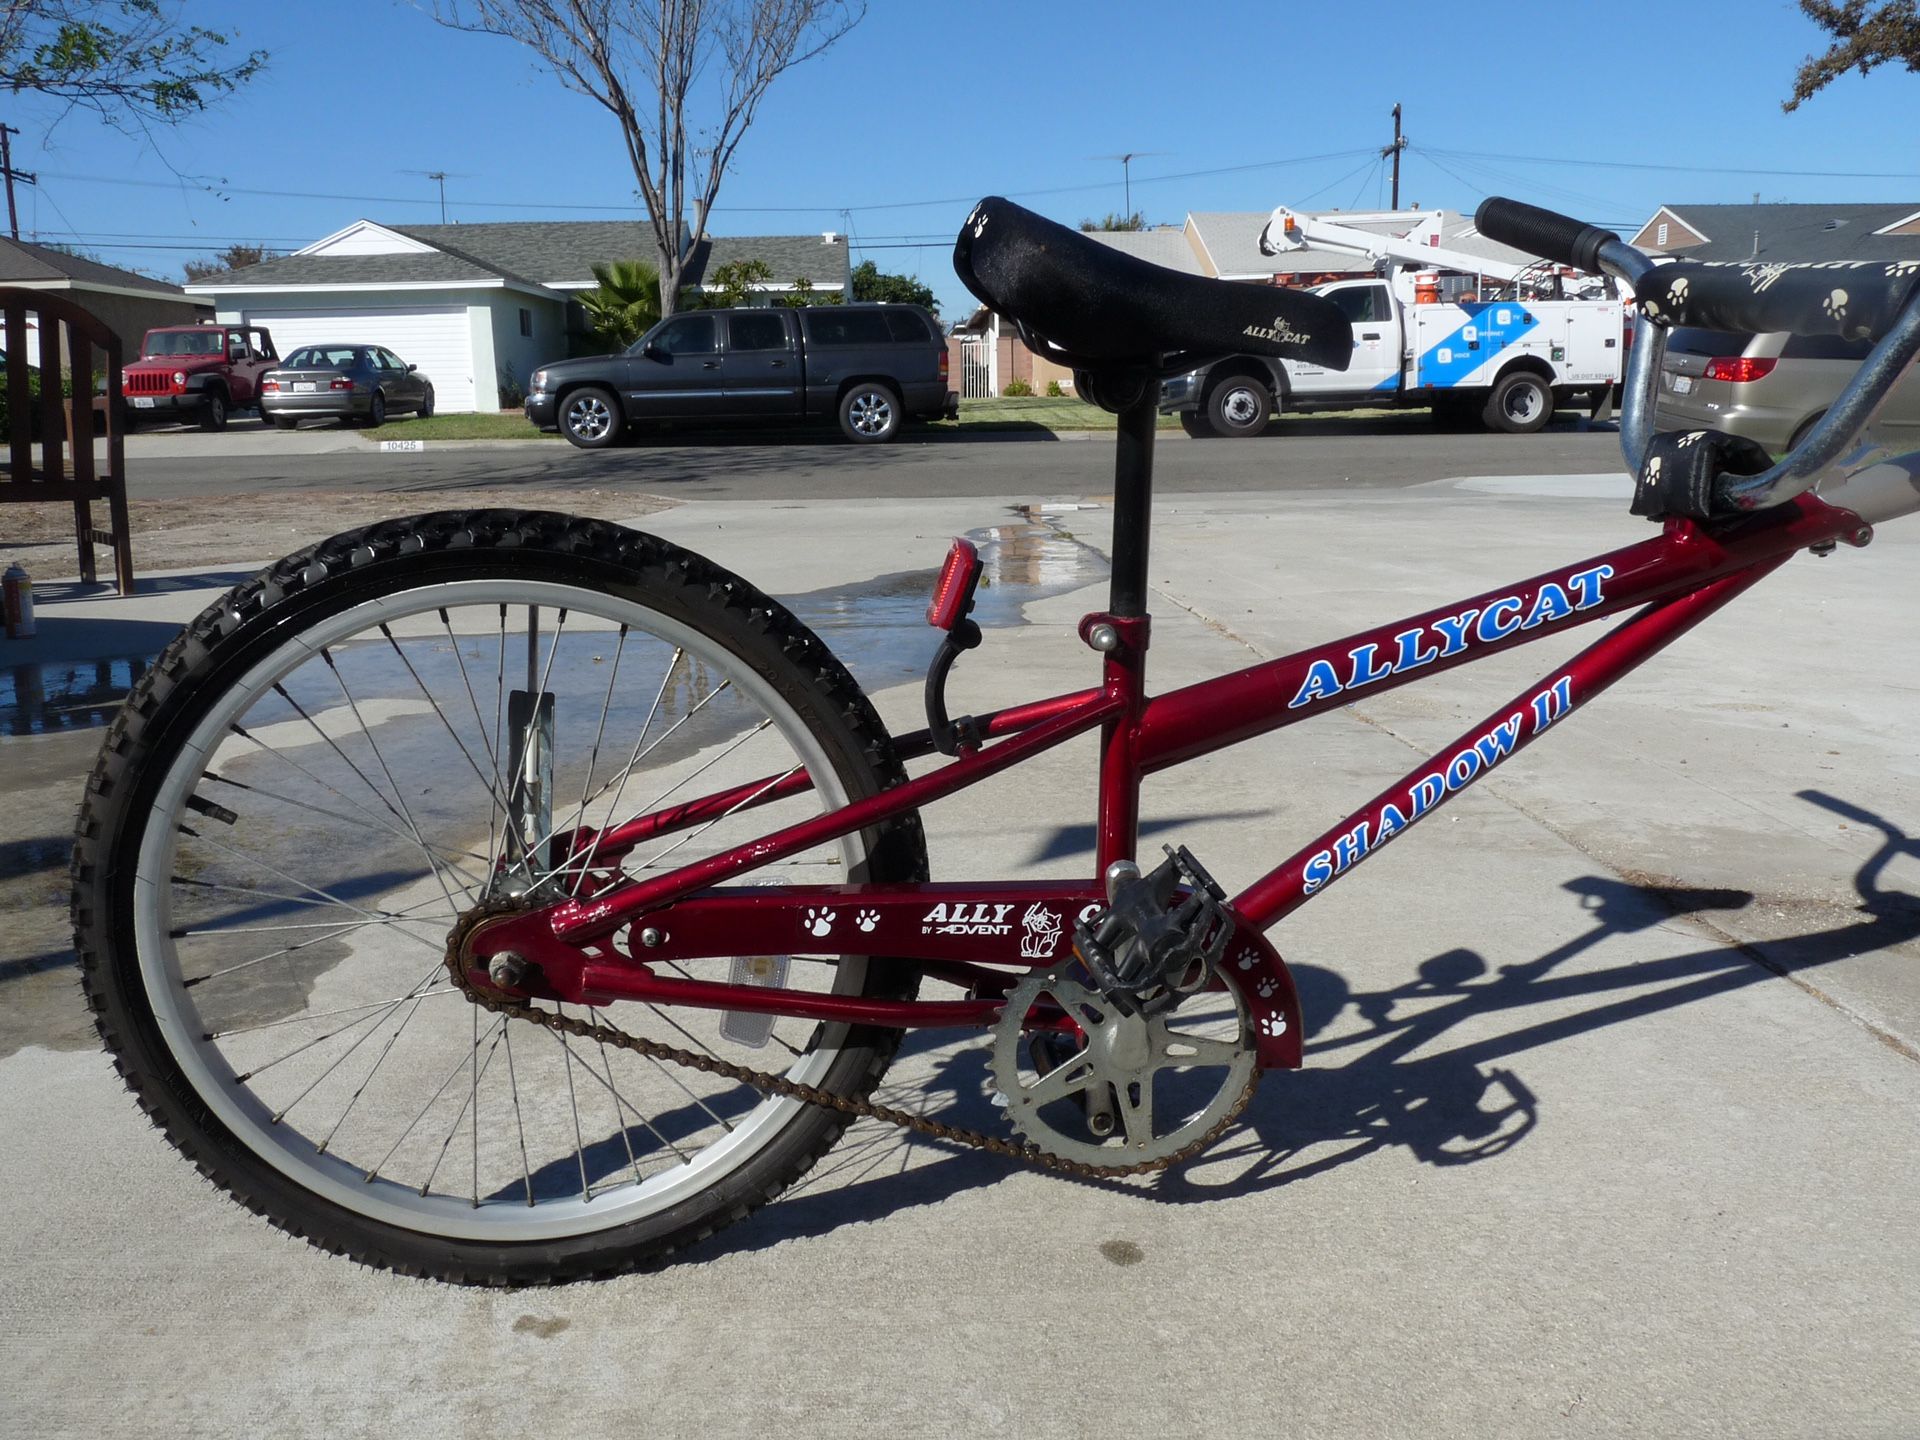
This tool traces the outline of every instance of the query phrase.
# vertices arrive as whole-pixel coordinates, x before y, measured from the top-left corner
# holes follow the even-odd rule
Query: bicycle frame
[[[1804,492],[1724,521],[1667,520],[1659,536],[1453,604],[1154,697],[1146,692],[1146,562],[1156,397],[1147,392],[1119,416],[1110,608],[1082,619],[1080,637],[1104,657],[1100,685],[977,717],[978,746],[899,786],[646,880],[593,869],[646,841],[810,789],[805,771],[773,776],[570,837],[573,870],[588,868],[583,896],[482,925],[469,944],[469,976],[485,984],[489,958],[509,951],[534,965],[526,992],[591,1005],[620,999],[888,1026],[991,1026],[1020,976],[1066,958],[1072,926],[1104,904],[1107,867],[1136,855],[1142,777],[1383,691],[1609,616],[1637,612],[1232,897],[1234,931],[1219,978],[1247,1006],[1262,1067],[1301,1064],[1301,1023],[1292,980],[1263,932],[1784,563],[1796,550],[1867,544],[1872,522],[1920,508],[1920,454],[1896,458],[1869,442],[1835,466],[1831,457],[1862,432],[1920,342],[1920,310],[1879,348],[1835,407],[1850,428],[1815,432],[1827,464],[1774,467]],[[1080,880],[755,887],[722,883],[821,843],[897,820],[1096,728],[1101,730],[1095,875]],[[956,1001],[884,1000],[688,979],[659,974],[654,966],[686,959],[797,952],[886,957],[964,989]],[[1630,463],[1645,450],[1664,334],[1639,319],[1621,436]],[[1621,276],[1649,262],[1623,245],[1603,248],[1602,265]],[[898,741],[903,760],[933,753],[930,731]],[[1036,1012],[1029,1025],[1062,1025],[1064,1017]],[[1810,488],[1838,477],[1822,498]]]

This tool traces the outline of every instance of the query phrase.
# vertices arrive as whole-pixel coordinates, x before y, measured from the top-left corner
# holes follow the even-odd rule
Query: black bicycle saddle
[[[1304,291],[1186,275],[1130,256],[1002,198],[988,197],[975,206],[957,238],[953,265],[966,287],[989,308],[1014,321],[1050,358],[1082,370],[1143,370],[1160,375],[1179,373],[1206,359],[1233,353],[1299,359],[1340,371],[1349,367],[1353,344],[1350,322],[1332,302]]]

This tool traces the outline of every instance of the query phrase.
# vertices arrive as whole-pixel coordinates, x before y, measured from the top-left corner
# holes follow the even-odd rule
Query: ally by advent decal
[[[1573,706],[1570,674],[1556,679],[1524,705],[1471,740],[1334,840],[1331,847],[1319,850],[1308,859],[1302,871],[1304,893],[1311,895],[1444,801],[1505,759],[1519,744],[1540,734]]]

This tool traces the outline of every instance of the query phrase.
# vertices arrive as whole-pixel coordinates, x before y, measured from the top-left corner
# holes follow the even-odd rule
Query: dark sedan
[[[434,389],[427,377],[383,347],[368,345],[317,345],[298,348],[260,380],[260,405],[263,416],[279,428],[292,429],[305,417],[332,417],[348,422],[358,419],[371,426],[381,425],[390,413],[412,412],[424,418],[434,412]]]

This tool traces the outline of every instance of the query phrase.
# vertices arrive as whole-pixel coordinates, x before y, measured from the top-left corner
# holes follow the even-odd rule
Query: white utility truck
[[[1251,356],[1232,356],[1163,383],[1161,412],[1178,413],[1188,434],[1247,437],[1263,432],[1277,408],[1298,411],[1420,406],[1446,421],[1480,420],[1493,429],[1525,434],[1544,427],[1557,405],[1584,391],[1603,414],[1621,377],[1626,338],[1625,308],[1613,281],[1538,262],[1508,262],[1444,246],[1449,212],[1345,215],[1338,221],[1276,208],[1259,242],[1264,254],[1309,249],[1362,258],[1375,275],[1312,287],[1339,306],[1353,325],[1354,350],[1347,370]]]

